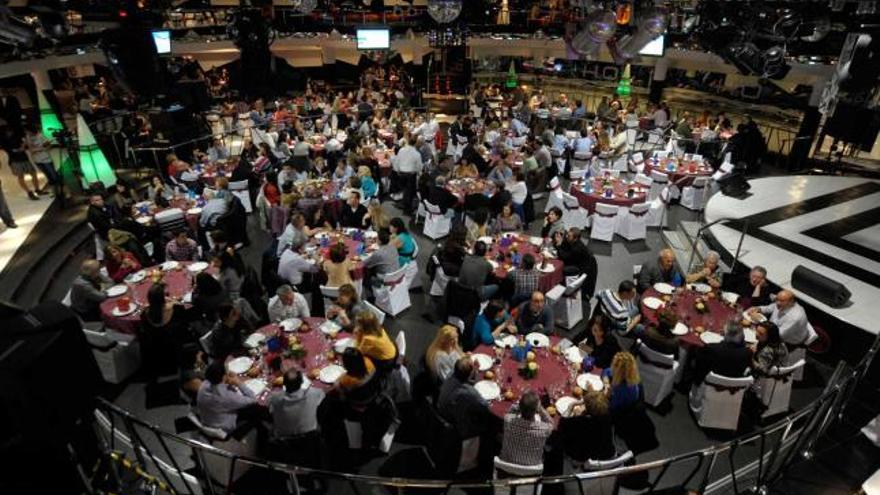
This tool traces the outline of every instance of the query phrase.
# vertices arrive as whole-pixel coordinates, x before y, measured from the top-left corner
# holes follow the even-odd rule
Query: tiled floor
[[[0,272],[7,265],[53,201],[47,196],[40,196],[40,200],[36,201],[29,199],[7,167],[3,167],[0,171],[0,179],[4,195],[18,228],[9,230],[0,222]],[[27,185],[32,186],[29,179]]]

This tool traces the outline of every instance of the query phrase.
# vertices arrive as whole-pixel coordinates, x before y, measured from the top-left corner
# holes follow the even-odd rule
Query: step
[[[31,307],[42,301],[49,288],[53,283],[59,272],[74,260],[76,254],[83,250],[87,246],[93,246],[92,241],[93,237],[92,230],[83,222],[78,229],[65,237],[63,241],[57,244],[47,252],[38,265],[29,274],[28,279],[21,284],[14,298],[15,303],[23,307]]]

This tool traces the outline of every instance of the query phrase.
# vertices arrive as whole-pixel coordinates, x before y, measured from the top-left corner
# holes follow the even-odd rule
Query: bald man
[[[679,271],[675,268],[675,257],[672,249],[664,249],[660,251],[657,262],[643,264],[638,276],[638,289],[640,294],[656,283],[663,282],[674,286],[678,286],[682,285],[684,279]]]
[[[775,302],[764,306],[754,307],[749,310],[750,315],[760,313],[767,317],[770,321],[778,326],[781,338],[787,345],[795,347],[805,345],[812,332],[804,310],[796,301],[793,293],[788,290],[782,290],[777,293]]]
[[[548,334],[552,332],[554,328],[554,317],[552,309],[546,302],[544,294],[538,290],[532,293],[529,301],[525,301],[519,305],[518,314],[516,321],[516,325],[519,333],[524,335],[533,332]]]
[[[99,261],[90,258],[82,263],[78,277],[73,282],[70,293],[71,307],[84,321],[101,321],[100,305],[108,296],[102,291],[113,284],[110,279],[101,274]]]

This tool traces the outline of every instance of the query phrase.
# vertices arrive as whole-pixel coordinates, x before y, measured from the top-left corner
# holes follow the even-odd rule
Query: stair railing
[[[727,217],[723,217],[706,224],[702,224],[698,229],[693,239],[691,239],[691,250],[687,269],[688,273],[691,270],[694,260],[699,242],[702,237],[705,230],[723,221],[738,220],[738,219]],[[730,270],[732,273],[739,259],[744,238],[748,230],[749,226],[748,220],[745,220],[741,229],[733,261],[730,266]],[[701,216],[701,222],[706,219]]]

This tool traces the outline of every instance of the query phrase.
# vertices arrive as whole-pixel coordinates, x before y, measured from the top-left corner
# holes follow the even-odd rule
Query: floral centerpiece
[[[284,354],[288,357],[296,360],[300,360],[304,359],[307,354],[307,351],[298,337],[294,336],[289,339],[287,350]]]
[[[164,278],[164,274],[161,270],[157,269],[153,269],[150,273],[150,278],[154,284],[158,284],[162,282]]]
[[[534,379],[538,374],[539,367],[535,360],[536,356],[534,352],[528,350],[526,357],[524,365],[520,367],[518,371],[519,375],[526,379]]]
[[[670,308],[665,306],[659,310],[657,314],[658,320],[660,324],[669,328],[674,328],[677,324],[679,320],[678,315]]]
[[[705,298],[699,296],[694,302],[694,308],[697,312],[701,314],[705,314],[709,312],[709,309]]]

